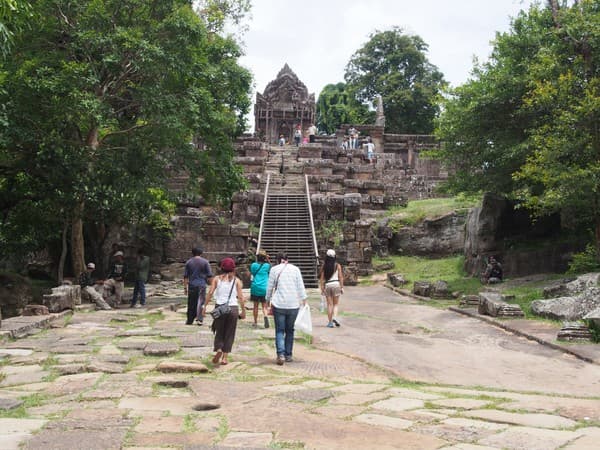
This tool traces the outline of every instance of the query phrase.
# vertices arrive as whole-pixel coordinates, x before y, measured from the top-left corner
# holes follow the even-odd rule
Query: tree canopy
[[[325,86],[319,95],[316,106],[317,114],[317,128],[328,133],[333,133],[343,124],[360,124],[373,122],[374,116],[374,111],[369,111],[367,106],[357,101],[353,92],[349,91],[345,83],[341,83],[334,84],[329,84]]]
[[[600,4],[593,0],[582,0],[571,4],[550,0],[545,6],[535,5],[514,19],[510,31],[497,35],[490,61],[473,69],[473,79],[455,90],[445,106],[437,128],[438,137],[445,143],[442,156],[454,171],[450,186],[456,190],[493,190],[519,200],[537,215],[560,211],[567,221],[595,224],[597,236],[600,236]]]
[[[148,220],[164,203],[169,176],[176,171],[189,173],[190,188],[209,201],[224,201],[245,185],[240,169],[233,164],[232,139],[244,129],[243,117],[249,108],[250,73],[236,62],[241,53],[237,42],[221,33],[215,21],[193,12],[191,0],[144,1],[140,0],[38,0],[31,5],[32,25],[15,33],[12,54],[0,66],[0,104],[4,105],[4,120],[0,122],[0,211],[3,217],[0,227],[0,246],[42,245],[59,235],[65,222],[71,225],[71,249],[75,274],[83,268],[83,228]],[[201,137],[200,149],[191,144],[194,137]],[[39,240],[40,230],[55,230]]]
[[[386,31],[373,33],[367,43],[353,54],[345,69],[345,80],[350,90],[356,93],[357,100],[364,103],[373,102],[377,95],[381,95],[385,109],[387,132],[395,133],[428,134],[434,130],[434,121],[439,111],[438,102],[441,91],[446,85],[442,74],[426,57],[428,46],[419,36],[405,34],[399,27]]]

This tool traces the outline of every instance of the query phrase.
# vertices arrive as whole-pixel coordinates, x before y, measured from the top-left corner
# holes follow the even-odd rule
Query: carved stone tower
[[[255,132],[268,143],[276,143],[280,134],[284,136],[288,142],[293,140],[293,133],[296,125],[300,125],[303,132],[315,119],[315,94],[308,94],[308,90],[286,63],[275,79],[268,84],[263,94],[257,93],[254,112],[255,120]]]

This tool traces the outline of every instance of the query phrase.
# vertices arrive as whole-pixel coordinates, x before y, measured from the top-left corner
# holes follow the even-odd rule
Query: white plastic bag
[[[312,335],[312,322],[311,317],[310,308],[308,304],[304,305],[306,306],[301,307],[296,318],[294,326],[295,330],[297,330],[309,335]]]

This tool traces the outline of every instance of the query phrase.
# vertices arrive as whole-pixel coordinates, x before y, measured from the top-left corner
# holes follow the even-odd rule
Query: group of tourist
[[[215,335],[213,364],[226,365],[234,343],[238,320],[246,317],[245,301],[242,281],[235,275],[236,263],[232,258],[224,258],[219,265],[221,274],[214,276],[209,261],[202,256],[204,250],[200,247],[193,247],[191,258],[186,262],[183,277],[184,291],[187,296],[187,325],[197,324],[202,326],[209,303],[214,302],[214,309],[223,306],[226,312],[213,319],[211,328]],[[258,327],[259,307],[262,311],[264,328],[270,328],[269,315],[274,317],[277,362],[280,366],[293,360],[294,326],[300,307],[306,305],[307,295],[300,269],[290,262],[286,253],[279,253],[276,258],[276,264],[272,265],[268,254],[262,249],[249,267],[251,278],[250,299],[253,303],[253,327]],[[80,275],[79,282],[83,292],[98,309],[111,309],[121,304],[123,296],[125,279],[128,273],[128,267],[124,260],[124,254],[121,249],[113,247],[108,278],[104,280],[95,279],[93,274],[97,266],[92,262],[87,263],[87,270]],[[337,262],[335,250],[328,249],[319,276],[320,289],[327,302],[327,328],[333,328],[341,325],[338,315],[338,306],[344,283],[342,266]],[[140,248],[136,260],[134,291],[130,307],[142,307],[147,303],[145,286],[150,272],[150,259]]]
[[[316,125],[312,124],[307,128],[303,136],[301,125],[297,124],[295,128],[293,134],[294,144],[297,148],[301,143],[314,143],[316,140],[316,135],[318,131]],[[287,142],[286,138],[284,134],[280,134],[278,140],[278,146],[284,146]]]
[[[209,304],[214,301],[214,308],[226,312],[214,317],[211,328],[215,335],[213,364],[226,365],[234,343],[238,319],[245,319],[246,313],[242,282],[235,274],[236,264],[232,258],[226,258],[221,261],[219,267],[222,273],[216,277],[211,273],[209,262],[201,256],[203,250],[196,246],[192,251],[193,256],[186,262],[184,274],[184,288],[188,296],[187,325],[193,324],[194,319],[201,326]],[[293,361],[294,326],[300,307],[306,305],[307,295],[300,269],[290,262],[286,253],[279,253],[276,258],[276,264],[272,265],[268,254],[261,249],[249,269],[251,277],[250,299],[253,303],[253,327],[258,327],[259,308],[262,309],[264,328],[269,328],[269,317],[272,313],[275,327],[276,361],[278,365]],[[337,313],[340,296],[343,292],[343,272],[341,266],[336,260],[335,250],[331,249],[326,252],[325,260],[320,272],[319,283],[322,293],[327,299],[327,327],[341,326]],[[210,277],[210,287],[206,293],[207,281]]]
[[[124,260],[124,255],[123,250],[119,248],[118,243],[113,246],[109,261],[109,269],[107,279],[96,279],[93,275],[97,267],[94,262],[87,263],[86,270],[79,277],[79,283],[81,287],[83,296],[96,305],[97,309],[109,310],[116,307],[121,304],[123,297],[125,279],[128,273],[128,267]],[[146,295],[145,284],[148,280],[150,272],[150,260],[141,248],[137,253],[135,270],[134,291],[130,306],[139,308],[146,305]]]

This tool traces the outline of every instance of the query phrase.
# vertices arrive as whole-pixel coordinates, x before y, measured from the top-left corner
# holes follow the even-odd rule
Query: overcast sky
[[[473,56],[486,61],[491,49],[490,42],[498,31],[508,31],[510,24],[510,18],[516,16],[519,10],[528,8],[532,0],[308,0],[300,1],[278,0],[252,0],[251,17],[247,20],[248,30],[243,37],[246,55],[239,61],[254,74],[255,91],[263,93],[269,81],[273,80],[286,62],[317,98],[324,85],[344,81],[344,69],[352,54],[365,44],[370,34],[376,30],[383,31],[397,25],[410,34],[419,35],[429,45],[428,60],[439,68],[453,87],[466,81],[473,66]]]

